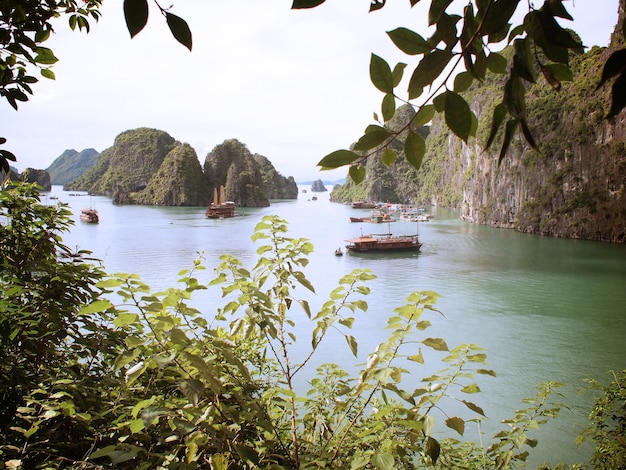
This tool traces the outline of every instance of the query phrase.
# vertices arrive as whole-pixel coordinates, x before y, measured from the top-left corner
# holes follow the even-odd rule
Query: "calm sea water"
[[[214,221],[204,217],[204,208],[113,206],[107,197],[71,196],[55,186],[50,194],[71,205],[78,223],[64,239],[68,246],[91,250],[97,258],[102,259],[108,272],[138,273],[155,290],[175,285],[178,271],[189,268],[203,251],[207,268],[200,280],[211,280],[220,255],[229,252],[252,268],[256,247],[249,238],[263,215],[276,214],[289,221],[290,236],[310,238],[316,249],[305,272],[316,288],[317,296],[308,299],[314,307],[322,304],[342,276],[357,268],[369,268],[379,277],[370,284],[369,309],[354,327],[362,362],[383,338],[387,317],[415,290],[434,290],[442,296],[437,305],[446,317],[432,316],[427,336],[444,338],[450,347],[469,342],[487,348],[488,364],[499,376],[480,380],[481,394],[464,397],[482,406],[490,420],[481,427],[487,437],[503,427],[499,421],[513,416],[514,410],[522,407],[522,398],[534,395],[537,384],[547,381],[564,382],[562,401],[568,405],[557,420],[534,435],[541,440],[530,462],[587,462],[590,446],[577,448],[573,441],[585,424],[591,401],[590,395],[580,395],[586,377],[608,380],[608,371],[626,369],[626,246],[540,237],[464,223],[452,211],[434,210],[435,219],[418,225],[423,246],[420,253],[334,256],[333,251],[358,233],[385,232],[388,226],[350,223],[349,215],[367,215],[365,211],[329,202],[327,193],[317,193],[318,201],[311,200],[312,192],[300,193],[298,201],[276,201],[266,209],[239,209],[240,217]],[[318,362],[355,362],[345,342],[340,337],[317,355]],[[218,290],[203,293],[199,301],[209,316],[220,303]],[[80,209],[92,205],[100,212],[100,224],[94,225],[79,222]],[[418,385],[419,379],[443,367],[441,363],[430,363],[413,371],[407,380]],[[416,224],[400,221],[389,225],[394,234],[415,233]],[[478,431],[469,426],[464,437],[479,441]],[[301,336],[308,345],[309,339],[304,328]]]

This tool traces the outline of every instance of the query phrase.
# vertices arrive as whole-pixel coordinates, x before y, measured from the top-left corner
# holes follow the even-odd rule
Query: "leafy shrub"
[[[27,369],[21,390],[8,401],[5,387],[1,411],[5,417],[0,448],[0,468],[105,468],[111,466],[121,469],[350,468],[506,468],[524,461],[536,442],[528,433],[559,412],[549,399],[557,384],[544,384],[486,445],[461,440],[468,423],[485,419],[482,408],[468,397],[480,392],[475,375],[496,375],[484,366],[486,355],[477,345],[463,345],[450,349],[444,339],[425,336],[430,323],[426,315],[438,315],[435,292],[414,292],[388,317],[387,338],[365,356],[359,354],[359,344],[350,331],[366,308],[367,282],[375,277],[371,270],[356,270],[342,277],[318,312],[312,310],[307,300],[294,295],[302,291],[316,292],[303,272],[313,247],[306,239],[289,239],[285,220],[267,216],[257,226],[252,239],[260,242],[257,264],[250,270],[233,256],[223,255],[214,280],[205,286],[196,275],[205,269],[200,260],[179,275],[182,286],[155,293],[135,275],[102,276],[98,269],[80,262],[77,266],[52,255],[63,246],[56,232],[70,224],[66,209],[40,206],[34,187],[3,192],[1,200],[7,221],[1,228],[10,238],[3,238],[2,296],[0,302],[3,353],[11,360],[2,365],[4,378]],[[323,344],[341,337],[354,356],[366,358],[361,365],[316,364],[314,356]],[[25,281],[46,279],[48,269],[68,282],[69,298],[42,291],[23,303]],[[193,292],[220,285],[225,305],[210,315],[192,306]],[[421,380],[417,389],[402,386],[404,375],[433,358],[440,354],[444,369]],[[49,257],[18,273],[11,263],[38,248]],[[44,311],[53,315],[61,330],[51,342],[36,321]],[[295,312],[299,307],[309,320],[309,341],[296,337]],[[55,360],[27,365],[19,361],[18,345],[28,354],[44,353]],[[449,414],[450,399],[462,404],[466,413]],[[310,377],[308,391],[298,384],[303,373]],[[55,300],[43,310],[35,307],[44,299]],[[28,216],[25,220],[11,211],[17,207]],[[17,329],[6,328],[21,313]],[[26,335],[38,346],[30,351]]]

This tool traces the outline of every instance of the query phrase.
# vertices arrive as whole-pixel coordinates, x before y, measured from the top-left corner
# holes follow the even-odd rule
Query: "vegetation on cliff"
[[[174,147],[167,155],[156,173],[143,190],[136,194],[132,195],[133,202],[137,204],[177,206],[203,206],[209,203],[211,195],[195,150],[188,144],[182,144]]]
[[[73,149],[67,149],[58,157],[53,162],[46,170],[50,175],[52,185],[64,185],[72,182],[80,177],[88,170],[94,166],[98,159],[100,154],[94,148],[89,148],[78,152]]]
[[[246,145],[235,139],[228,139],[215,147],[206,156],[203,167],[210,188],[218,188],[223,185],[225,189],[226,199],[234,202],[239,207],[260,207],[269,206],[269,199],[296,199],[298,194],[297,186],[293,177],[286,178],[277,173],[267,158],[260,155],[253,155]]]
[[[535,150],[521,137],[511,138],[506,159],[500,160],[500,150],[505,133],[502,129],[497,133],[491,150],[485,150],[490,131],[490,119],[498,102],[506,77],[489,73],[481,83],[475,82],[462,94],[478,118],[476,137],[470,137],[467,143],[449,131],[443,115],[435,115],[430,125],[424,159],[418,172],[405,164],[403,149],[397,141],[390,144],[399,156],[392,167],[383,165],[382,151],[367,159],[365,180],[359,186],[348,180],[343,187],[333,190],[332,197],[335,201],[369,200],[425,204],[431,202],[440,206],[457,208],[466,220],[501,227],[515,228],[521,231],[561,237],[626,242],[626,131],[619,118],[603,119],[611,99],[608,90],[596,90],[604,62],[614,49],[596,47],[584,54],[576,54],[571,57],[570,65],[579,79],[572,82],[563,82],[559,91],[540,84],[529,86],[526,92],[527,124],[538,136]],[[502,55],[513,55],[513,49],[506,49]]]
[[[414,203],[417,197],[417,192],[422,180],[422,173],[408,162],[404,153],[403,144],[404,133],[401,133],[397,140],[389,143],[389,148],[393,150],[396,158],[390,159],[383,158],[384,148],[365,161],[366,169],[364,181],[357,184],[349,177],[343,185],[334,187],[331,193],[331,200],[339,202],[366,201],[382,201],[396,203]],[[392,129],[400,129],[406,126],[414,116],[415,112],[411,106],[405,105],[397,110],[394,117],[387,125]],[[429,132],[428,126],[411,131],[425,138]]]
[[[486,151],[484,147],[489,133],[489,119],[497,103],[502,77],[489,74],[482,83],[473,85],[463,94],[480,120],[475,138],[470,138],[467,144],[450,134],[440,118],[433,119],[424,168],[427,180],[432,182],[420,199],[430,197],[439,204],[459,208],[464,219],[493,226],[515,228],[521,231],[561,237],[626,242],[626,132],[619,118],[603,119],[610,100],[608,90],[596,90],[605,59],[613,50],[595,47],[587,53],[573,55],[570,62],[572,69],[580,78],[573,82],[564,82],[559,91],[537,84],[529,87],[527,93],[528,126],[540,135],[534,150],[523,138],[513,138],[510,143],[507,158],[500,161],[499,149]],[[496,136],[495,143],[501,142],[505,134],[501,131]]]
[[[286,177],[280,174],[266,157],[258,154],[254,154],[253,157],[258,165],[261,175],[265,191],[269,199],[296,199],[298,196],[298,189],[296,181],[292,176]]]
[[[66,186],[67,190],[83,190],[91,193],[108,195],[113,196],[114,202],[122,204],[134,202],[131,195],[140,192],[145,189],[151,179],[157,172],[169,152],[181,144],[164,131],[147,128],[140,128],[126,131],[117,136],[113,146],[103,151],[96,165],[86,172],[82,177]]]
[[[227,199],[234,201],[239,207],[261,207],[269,205],[269,199],[295,199],[298,193],[296,182],[292,177],[284,177],[279,174],[268,159],[260,155],[253,155],[245,145],[233,139],[215,147],[207,156],[203,168],[194,149],[188,144],[182,144],[165,132],[157,129],[140,128],[123,132],[116,138],[113,146],[103,151],[95,164],[79,178],[64,187],[68,190],[82,190],[91,193],[111,196],[116,204],[172,205],[179,206],[206,206],[211,202],[213,189],[225,185]]]

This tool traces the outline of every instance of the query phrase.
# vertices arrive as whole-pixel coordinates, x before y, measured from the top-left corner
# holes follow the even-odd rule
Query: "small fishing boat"
[[[343,256],[343,252],[341,248],[337,248],[334,253],[336,257],[337,256]]]

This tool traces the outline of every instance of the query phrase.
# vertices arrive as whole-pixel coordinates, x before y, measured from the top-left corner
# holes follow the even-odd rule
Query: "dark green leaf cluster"
[[[29,69],[37,68],[43,77],[54,80],[55,76],[51,68],[58,60],[51,49],[43,46],[53,32],[52,20],[63,15],[68,16],[70,28],[89,31],[89,20],[98,21],[100,13],[101,0],[78,1],[74,0],[54,0],[43,2],[36,0],[8,0],[0,3],[0,97],[4,98],[17,111],[18,103],[28,101],[33,92],[32,87],[38,80]],[[7,150],[0,150],[0,169],[8,173],[8,160],[15,161],[15,156]],[[0,146],[6,142],[6,138],[0,138]]]
[[[149,17],[149,8],[147,0],[124,0],[124,12],[127,28],[132,38],[136,36],[146,25]],[[166,19],[166,22],[172,34],[177,41],[192,51],[192,34],[186,21],[180,17],[172,13],[167,9],[161,7],[158,2],[155,2],[160,11]]]
[[[418,109],[413,126],[426,124],[435,112],[443,114],[447,128],[465,142],[476,135],[477,119],[462,94],[474,81],[483,81],[487,73],[508,74],[500,104],[495,108],[486,147],[490,147],[500,128],[504,126],[504,136],[500,153],[500,161],[505,155],[518,129],[532,148],[538,148],[528,123],[526,104],[526,83],[536,83],[535,67],[539,68],[547,83],[554,89],[560,89],[561,82],[574,79],[569,64],[570,52],[582,52],[583,46],[578,37],[558,24],[557,18],[572,19],[561,0],[546,0],[539,9],[529,5],[529,10],[520,25],[513,27],[511,21],[520,4],[519,0],[478,0],[469,2],[461,14],[449,12],[452,2],[445,0],[430,2],[428,21],[436,30],[428,39],[403,26],[387,33],[397,48],[409,56],[419,58],[409,78],[406,99],[396,90],[408,65],[400,62],[393,68],[382,58],[373,54],[370,63],[370,78],[375,87],[384,94],[381,106],[381,119],[376,115],[377,124],[368,126],[352,150],[339,150],[324,157],[318,164],[323,170],[350,165],[350,174],[356,183],[364,179],[364,161],[389,145],[400,133],[409,130],[411,123],[399,131],[391,129],[387,124],[394,114],[397,100],[411,104]],[[419,135],[409,131],[403,138],[405,158],[416,168],[420,168],[427,148]],[[510,60],[507,56],[494,51],[494,46],[504,41],[514,46],[514,53]],[[293,8],[311,8],[324,2],[294,2]],[[385,1],[376,3],[372,10],[383,8]],[[412,104],[419,98],[423,104]],[[387,155],[386,161],[394,160]]]
[[[592,440],[596,443],[592,461],[597,470],[622,469],[626,468],[626,369],[620,372],[611,372],[610,381],[606,384],[596,380],[589,380],[590,387],[596,394],[595,403],[589,417],[591,424],[581,436],[581,440]]]

